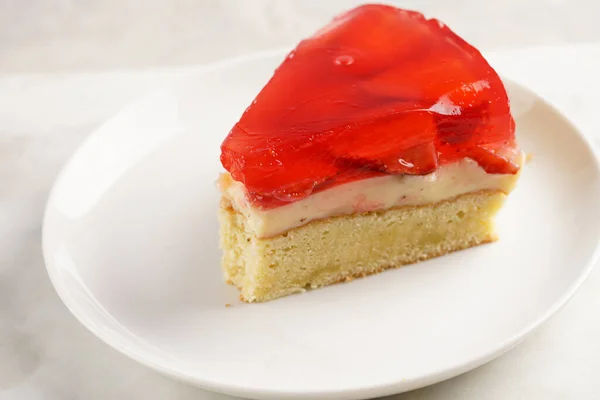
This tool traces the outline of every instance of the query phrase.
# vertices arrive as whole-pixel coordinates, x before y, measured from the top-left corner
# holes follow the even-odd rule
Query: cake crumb
[[[227,303],[226,305],[225,303],[225,307],[229,308],[230,306],[231,308],[231,304]]]
[[[533,160],[534,156],[534,154],[532,153],[527,153],[525,159],[525,163],[528,164]]]

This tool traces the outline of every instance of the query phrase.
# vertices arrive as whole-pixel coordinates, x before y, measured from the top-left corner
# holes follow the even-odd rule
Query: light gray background
[[[110,68],[144,68],[148,66],[194,64],[254,50],[292,44],[319,27],[337,13],[362,2],[336,0],[62,0],[0,0],[0,72],[99,70]],[[406,0],[388,2],[401,6],[418,9],[429,15],[440,18],[475,45],[486,50],[537,45],[554,45],[596,40],[600,39],[600,2],[592,0]]]
[[[194,70],[198,64],[238,54],[293,43],[326,22],[332,15],[359,2],[322,0],[121,0],[0,0],[0,400],[127,399],[230,399],[166,379],[116,353],[87,332],[61,305],[46,276],[40,250],[40,223],[47,193],[61,165],[87,134],[120,107],[158,83],[168,82]],[[416,0],[393,2],[437,16],[484,51],[509,50],[502,69],[520,77],[559,106],[598,143],[600,126],[597,121],[600,61],[600,1],[537,0],[469,1],[460,0]],[[600,399],[600,273],[597,269],[569,305],[516,350],[477,370],[441,384],[393,398],[404,399]]]

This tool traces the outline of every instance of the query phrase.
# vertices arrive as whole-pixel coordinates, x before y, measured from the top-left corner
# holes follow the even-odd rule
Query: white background
[[[61,165],[86,135],[119,108],[148,89],[194,71],[198,64],[260,49],[292,44],[327,21],[332,15],[359,2],[354,1],[232,0],[0,0],[0,400],[127,399],[228,399],[166,379],[116,353],[87,332],[63,307],[50,285],[44,269],[40,247],[40,223],[47,193]],[[596,122],[600,99],[600,1],[534,0],[471,1],[459,0],[413,0],[393,2],[438,17],[487,54],[498,70],[525,83],[559,107],[587,134],[600,144],[600,122]],[[490,364],[455,379],[411,393],[392,397],[401,399],[600,399],[600,270],[596,269],[569,305],[518,348]]]

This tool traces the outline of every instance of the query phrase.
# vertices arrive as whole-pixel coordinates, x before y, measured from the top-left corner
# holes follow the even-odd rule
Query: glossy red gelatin
[[[519,167],[502,155],[507,147],[515,147],[514,126],[505,89],[499,77],[478,51],[437,20],[427,19],[420,13],[383,5],[363,5],[339,16],[313,36],[301,42],[286,58],[222,143],[221,162],[234,179],[244,184],[253,203],[261,208],[268,208],[305,198],[314,192],[353,180],[385,174],[406,174],[419,175],[431,173],[440,165],[471,157],[489,173],[516,173]]]

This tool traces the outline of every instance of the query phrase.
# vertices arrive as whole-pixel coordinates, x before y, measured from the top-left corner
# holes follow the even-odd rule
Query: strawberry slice
[[[328,138],[329,149],[333,157],[360,160],[365,167],[377,165],[378,169],[392,173],[400,173],[419,174],[423,169],[428,170],[436,163],[429,153],[435,154],[433,143],[436,133],[436,126],[431,114],[427,112],[415,112],[408,114],[393,115],[368,121],[358,126],[351,126],[337,133],[337,138]]]
[[[438,160],[437,151],[434,144],[431,142],[427,142],[402,151],[394,157],[390,157],[383,160],[386,173],[392,174],[423,175],[434,172],[438,166]]]
[[[500,173],[508,173],[513,174],[518,172],[519,166],[506,156],[492,147],[483,145],[481,146],[474,146],[469,153],[469,157],[477,162],[478,164],[482,165],[486,172],[493,174]]]
[[[306,142],[298,141],[294,147],[290,147],[288,142],[283,147],[281,141],[273,140],[269,141],[262,138],[248,138],[249,135],[244,135],[245,140],[234,134],[230,134],[222,146],[221,160],[224,166],[231,174],[234,179],[243,183],[252,192],[261,196],[265,193],[285,202],[298,200],[311,194],[315,186],[337,175],[338,169],[328,157],[325,151],[318,152],[319,156],[315,156],[315,148]],[[252,151],[246,151],[248,145],[255,141],[261,142],[261,146],[253,146]],[[308,160],[310,156],[311,161],[306,164],[297,160]],[[261,191],[251,190],[260,186]]]

